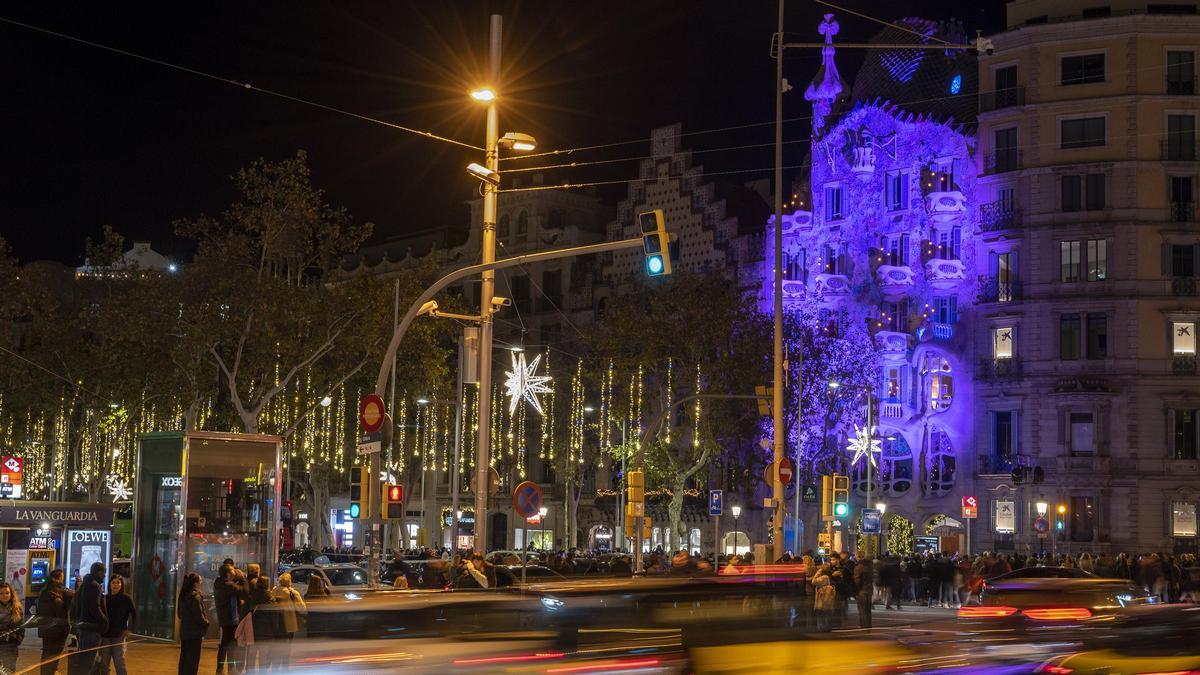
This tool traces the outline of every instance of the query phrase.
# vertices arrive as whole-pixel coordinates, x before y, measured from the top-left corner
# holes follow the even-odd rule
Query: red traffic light
[[[387,500],[391,502],[402,502],[404,499],[404,489],[402,485],[387,485]]]

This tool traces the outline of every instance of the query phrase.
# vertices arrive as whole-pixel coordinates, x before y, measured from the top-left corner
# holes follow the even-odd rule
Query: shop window
[[[1070,502],[1070,540],[1076,542],[1088,542],[1093,541],[1095,535],[1096,517],[1096,498],[1089,496],[1072,496]]]
[[[1195,503],[1189,502],[1175,501],[1172,505],[1172,533],[1174,537],[1189,537],[1193,538],[1197,536],[1197,511]]]
[[[1014,355],[1014,328],[1010,326],[996,328],[992,329],[993,358],[997,360],[1004,359],[1011,359]]]

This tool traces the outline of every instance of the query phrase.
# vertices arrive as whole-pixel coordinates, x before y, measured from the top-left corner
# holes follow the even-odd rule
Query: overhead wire
[[[312,107],[420,136],[483,152],[483,148],[430,132],[410,127],[281,92],[256,86],[249,83],[180,65],[156,58],[44,28],[4,17],[0,17],[0,22],[30,30],[161,66],[248,90]]]
[[[545,291],[542,286],[534,280],[532,272],[525,263],[520,263],[519,267],[526,271],[528,280],[546,300],[551,306],[563,319],[580,337],[584,336],[583,332],[578,328]],[[501,240],[497,239],[497,243],[507,252],[507,248]]]
[[[953,45],[947,41],[932,35],[927,35],[915,30],[896,24],[847,8],[832,3],[825,0],[813,0],[818,4],[824,5],[880,24],[888,27],[897,29],[914,35],[924,39],[933,40],[939,43],[954,47],[959,45]]]

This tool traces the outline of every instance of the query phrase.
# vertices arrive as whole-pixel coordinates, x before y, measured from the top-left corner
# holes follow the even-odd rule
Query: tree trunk
[[[672,553],[681,547],[683,525],[682,520],[682,508],[684,496],[683,480],[672,480],[672,496],[668,507],[669,523],[669,536],[665,538],[667,542],[667,553]]]
[[[582,491],[581,482],[577,484],[575,479],[568,480],[566,495],[567,525],[567,530],[564,545],[564,549],[568,550],[579,545],[578,524],[578,507]]]

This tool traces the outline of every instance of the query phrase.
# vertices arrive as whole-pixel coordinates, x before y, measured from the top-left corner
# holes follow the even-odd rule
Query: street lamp
[[[730,508],[735,521],[734,538],[734,550],[733,554],[737,555],[739,547],[739,537],[740,533],[738,529],[738,521],[742,508],[740,505],[735,505]]]
[[[875,505],[876,510],[880,511],[880,518],[881,522],[880,527],[880,555],[883,554],[884,545],[886,540],[882,539],[883,529],[883,517],[887,509],[887,504],[884,502],[877,502]]]
[[[547,507],[539,507],[539,521],[541,528],[541,532],[540,537],[544,546],[545,523],[546,517],[548,513]],[[549,550],[548,548],[544,550]]]
[[[1048,511],[1048,503],[1044,501],[1038,501],[1035,505],[1036,510],[1039,517],[1044,517]]]

